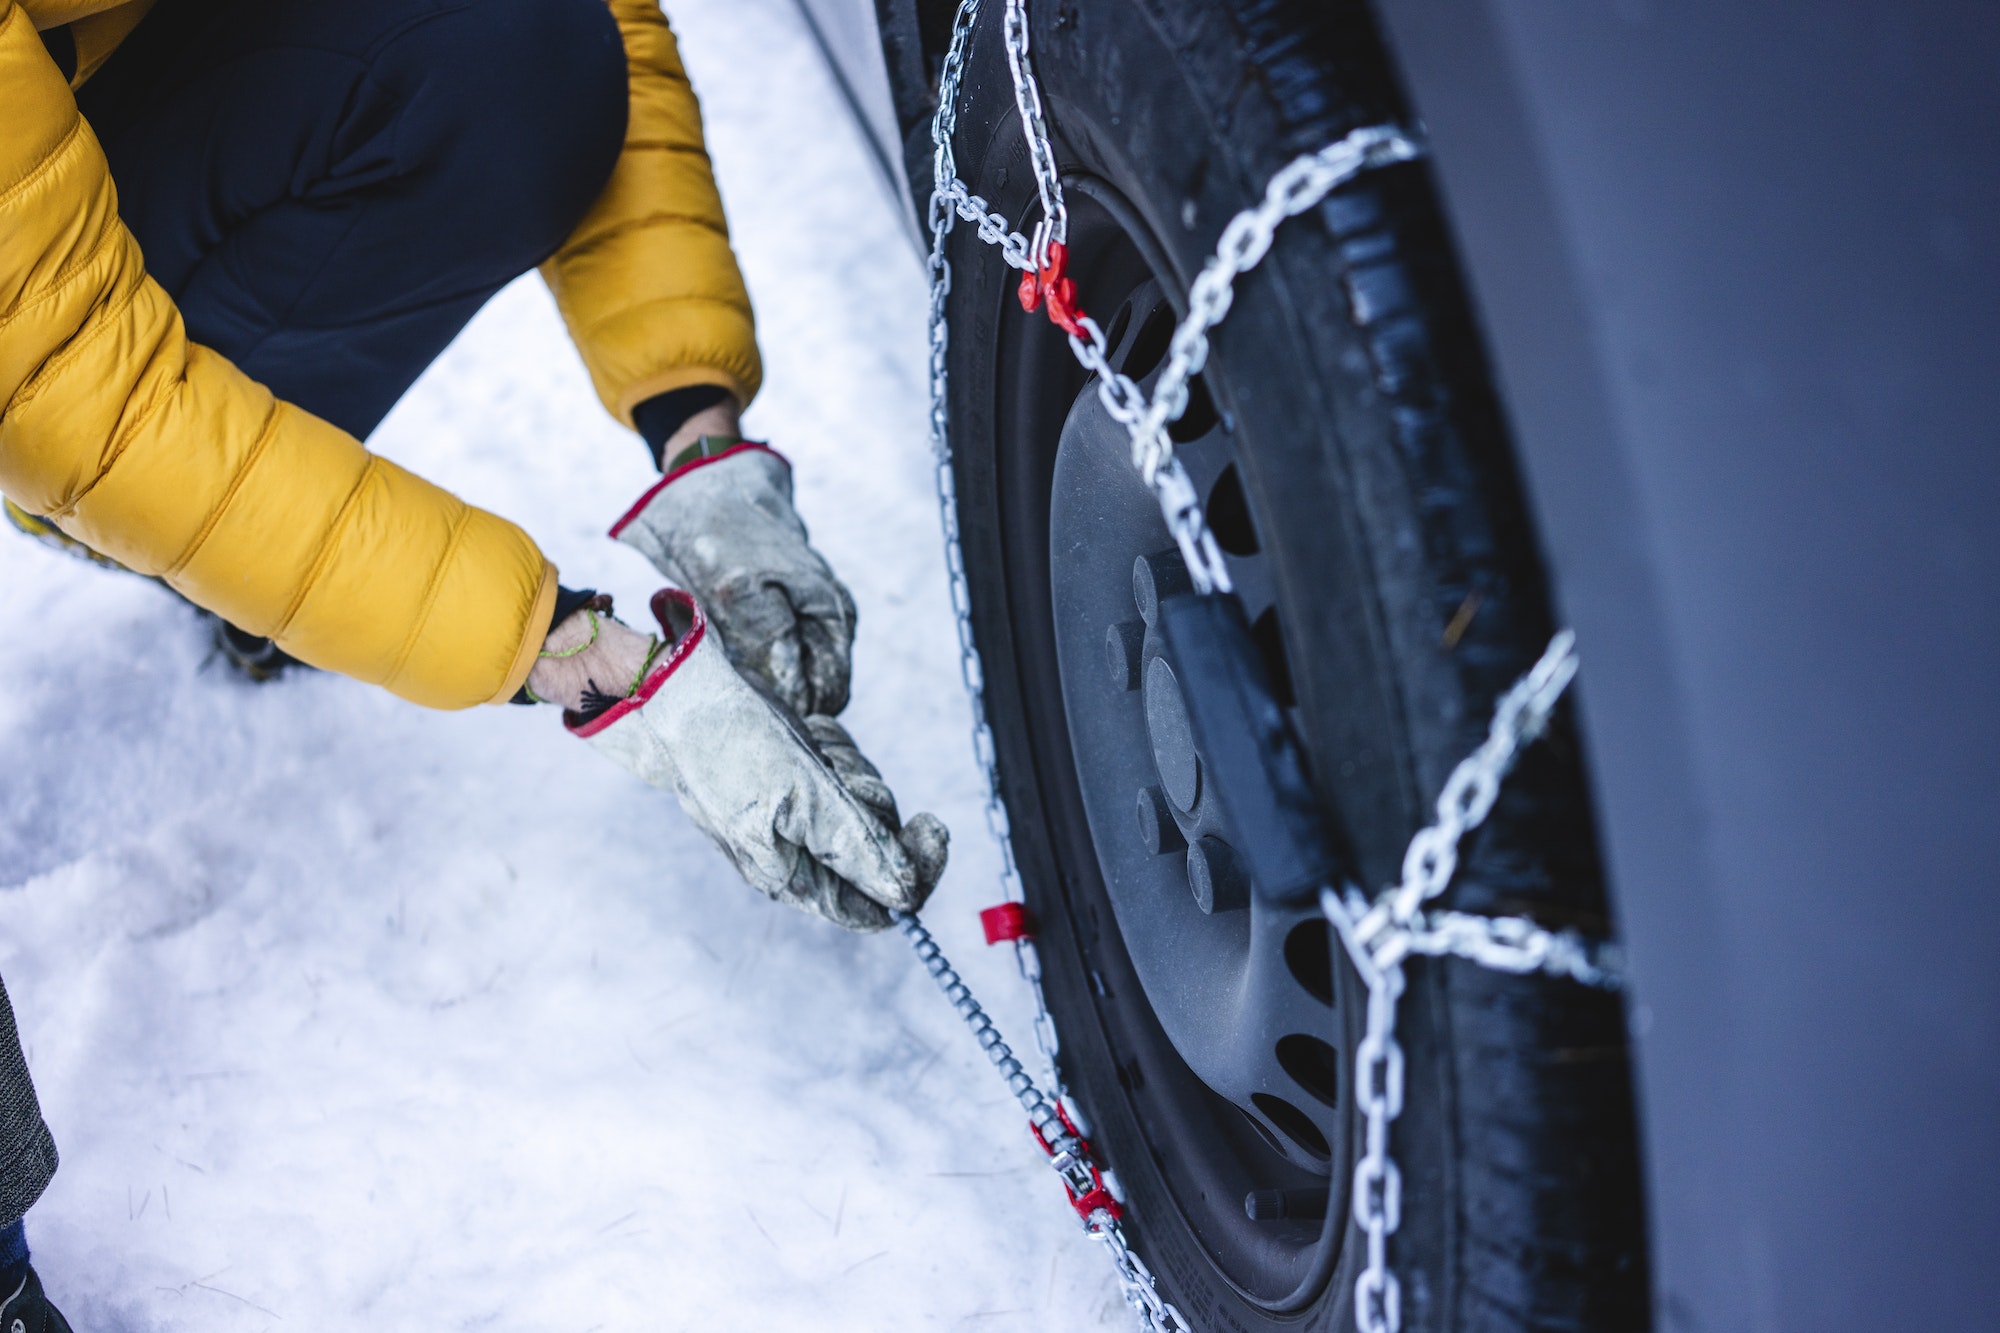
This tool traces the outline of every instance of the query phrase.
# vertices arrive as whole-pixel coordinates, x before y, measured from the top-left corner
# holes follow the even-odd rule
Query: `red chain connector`
[[[1112,1222],[1120,1221],[1123,1214],[1122,1206],[1111,1193],[1093,1156],[1090,1145],[1077,1129],[1058,1098],[1054,1103],[1057,1115],[1074,1145],[1072,1156],[1087,1178],[1088,1188],[1079,1189],[1071,1180],[1069,1171],[1063,1172],[1063,1183],[1071,1205],[1081,1219],[1088,1225],[1100,1211]],[[1056,1157],[1056,1149],[1031,1121],[1030,1128],[1036,1141],[1051,1158]]]
[[[1037,922],[1025,904],[1011,901],[980,911],[980,919],[987,943],[991,945],[1022,939],[1033,939],[1037,932]]]
[[[1081,1196],[1071,1193],[1070,1197],[1073,1208],[1086,1223],[1090,1223],[1094,1215],[1100,1212],[1105,1213],[1112,1222],[1122,1220],[1122,1207],[1101,1183]],[[1094,1165],[1091,1170],[1094,1177],[1101,1179]]]
[[[1032,314],[1046,297],[1050,321],[1066,333],[1078,337],[1084,337],[1081,321],[1084,312],[1076,305],[1076,289],[1074,281],[1066,276],[1067,249],[1063,243],[1053,241],[1048,247],[1048,263],[1038,271],[1023,272],[1017,295],[1023,308]]]

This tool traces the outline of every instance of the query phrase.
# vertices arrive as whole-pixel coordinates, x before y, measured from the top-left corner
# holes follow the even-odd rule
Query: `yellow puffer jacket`
[[[370,453],[353,437],[274,396],[218,354],[188,339],[173,301],[145,274],[138,246],[120,220],[105,158],[37,30],[71,23],[80,85],[136,24],[151,0],[0,0],[0,493],[130,569],[159,576],[190,599],[310,663],[383,686],[418,703],[448,709],[511,698],[532,666],[553,606],[556,572],[524,532]],[[604,195],[544,271],[604,402],[623,421],[648,396],[693,383],[722,384],[747,404],[761,378],[749,302],[733,258],[701,136],[698,108],[664,17],[648,0],[608,0],[625,38],[631,77],[629,139]]]

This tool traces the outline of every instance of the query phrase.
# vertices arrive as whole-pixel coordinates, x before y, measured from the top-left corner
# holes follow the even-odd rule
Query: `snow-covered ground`
[[[563,734],[551,710],[499,708],[433,715],[340,679],[310,674],[255,688],[212,661],[195,618],[153,586],[65,559],[24,540],[0,540],[0,960],[65,1166],[27,1222],[39,1269],[80,1330],[451,1329],[1071,1329],[1124,1324],[1114,1284],[1025,1137],[1021,1116],[898,937],[851,937],[753,895],[671,805]],[[920,271],[788,0],[673,0],[762,329],[769,383],[749,422],[796,460],[801,511],[862,608],[851,727],[911,809],[935,809],[955,828],[954,864],[928,918],[1012,1036],[1029,1035],[1010,959],[978,944],[974,911],[994,897],[940,558],[924,429]],[[383,426],[375,447],[528,526],[576,584],[595,583],[635,612],[655,582],[647,565],[602,533],[651,475],[642,447],[600,411],[538,279],[503,291]]]

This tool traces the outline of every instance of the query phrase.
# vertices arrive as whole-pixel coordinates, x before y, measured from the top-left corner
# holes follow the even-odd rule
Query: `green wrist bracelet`
[[[553,651],[547,649],[541,650],[538,654],[539,658],[560,660],[576,657],[596,644],[602,627],[594,610],[585,607],[584,612],[589,619],[591,627],[590,637],[584,642],[567,650]]]
[[[734,435],[703,435],[675,455],[662,471],[669,473],[699,459],[714,457],[746,442],[742,437]]]
[[[657,656],[666,643],[658,635],[650,635],[649,640],[649,649],[639,668],[625,697],[629,698],[637,694]]]

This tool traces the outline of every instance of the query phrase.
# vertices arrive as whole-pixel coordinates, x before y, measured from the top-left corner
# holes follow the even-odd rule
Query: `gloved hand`
[[[831,716],[816,713],[801,720],[817,750],[844,787],[885,825],[898,834],[898,840],[920,870],[920,879],[933,888],[948,859],[949,831],[940,819],[928,813],[918,813],[905,824],[900,817],[894,795],[875,767],[865,758],[843,726]]]
[[[949,834],[935,817],[922,813],[901,826],[891,792],[836,721],[824,716],[802,721],[757,689],[731,665],[693,597],[672,588],[654,595],[653,612],[668,636],[634,692],[588,722],[566,714],[571,731],[650,784],[675,793],[691,820],[714,840],[754,888],[853,930],[886,928],[889,909],[916,911],[932,892],[945,865]],[[618,622],[603,620],[606,636]]]
[[[640,551],[671,581],[693,593],[718,630],[731,661],[757,679],[799,716],[837,713],[847,705],[856,612],[852,596],[808,542],[806,528],[793,508],[790,464],[765,445],[745,443],[672,469],[611,529],[611,535]]]

